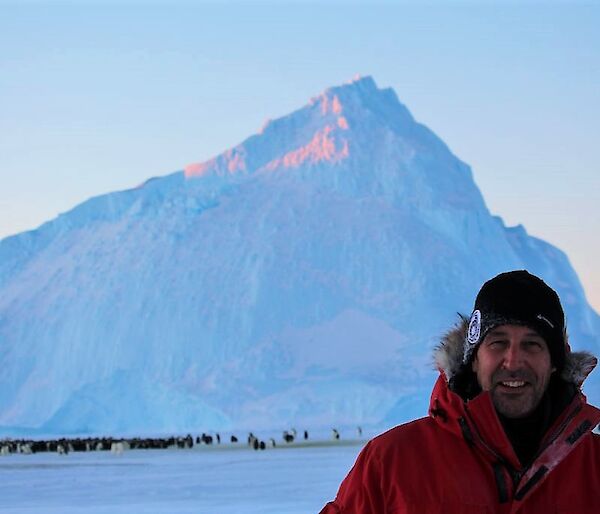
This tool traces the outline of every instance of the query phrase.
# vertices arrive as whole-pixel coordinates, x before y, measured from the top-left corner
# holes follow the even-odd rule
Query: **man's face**
[[[490,392],[496,411],[509,418],[522,418],[533,412],[538,405],[547,388],[551,374],[556,369],[552,367],[550,355],[546,342],[537,332],[527,327],[515,325],[502,325],[489,331],[477,350],[472,366],[482,390]]]

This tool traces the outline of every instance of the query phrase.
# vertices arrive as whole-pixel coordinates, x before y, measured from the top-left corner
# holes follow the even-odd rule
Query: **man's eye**
[[[538,341],[525,341],[524,343],[527,348],[535,350],[537,349],[541,349],[542,348],[542,344]]]

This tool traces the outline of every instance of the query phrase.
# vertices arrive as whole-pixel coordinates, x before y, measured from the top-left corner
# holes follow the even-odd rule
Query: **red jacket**
[[[361,452],[354,466],[341,485],[335,500],[324,507],[320,514],[571,514],[600,514],[600,436],[591,432],[600,421],[600,410],[586,403],[585,397],[579,392],[553,423],[542,440],[537,457],[527,469],[522,468],[498,418],[489,393],[483,392],[467,403],[448,388],[446,374],[442,371],[433,389],[429,416],[394,428],[370,441]]]

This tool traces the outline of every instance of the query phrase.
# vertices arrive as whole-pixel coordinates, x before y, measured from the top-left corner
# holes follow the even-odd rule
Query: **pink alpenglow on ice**
[[[187,165],[184,170],[184,174],[186,178],[201,177],[216,171],[218,175],[222,170],[226,170],[229,174],[233,174],[239,171],[246,171],[246,164],[244,158],[244,153],[243,149],[234,149],[226,151],[221,157],[202,163]]]
[[[336,128],[329,125],[322,130],[317,132],[309,143],[305,146],[288,153],[281,158],[273,161],[267,165],[267,169],[273,169],[277,168],[281,165],[286,168],[296,168],[306,164],[315,164],[324,161],[335,163],[348,157],[349,155],[348,141],[337,136],[335,132]]]
[[[331,113],[336,114],[341,114],[343,109],[342,110],[342,105],[337,95],[330,95],[324,94],[319,97],[312,100],[313,103],[319,103],[321,106],[321,111],[323,115]]]

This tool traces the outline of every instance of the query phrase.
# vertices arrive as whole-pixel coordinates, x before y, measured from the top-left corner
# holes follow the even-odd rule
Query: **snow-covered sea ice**
[[[0,458],[0,511],[7,514],[257,514],[300,514],[315,513],[334,496],[341,481],[353,463],[361,447],[360,442],[355,444],[308,447],[291,447],[254,451],[247,448],[211,450],[138,450],[116,455],[109,452],[71,453],[65,456],[52,453],[29,455],[11,455]]]

